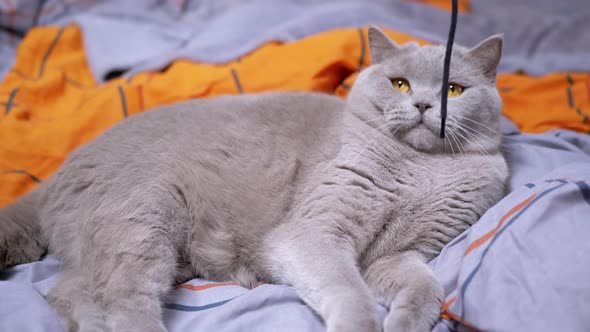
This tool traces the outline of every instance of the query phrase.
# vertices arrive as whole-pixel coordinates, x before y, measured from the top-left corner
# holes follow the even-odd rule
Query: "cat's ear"
[[[500,61],[502,52],[503,40],[503,34],[498,34],[488,38],[473,48],[469,51],[469,55],[483,67],[489,77],[495,78],[497,67]]]
[[[371,58],[372,63],[375,64],[380,63],[386,59],[392,57],[396,52],[400,50],[400,46],[399,46],[394,42],[378,28],[374,26],[370,26],[368,30],[369,48],[370,48]]]

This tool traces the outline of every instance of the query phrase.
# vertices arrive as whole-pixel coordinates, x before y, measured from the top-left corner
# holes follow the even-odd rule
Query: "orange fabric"
[[[586,73],[554,73],[538,78],[532,77],[520,74],[514,74],[498,75],[498,85],[504,104],[503,113],[515,122],[523,132],[538,133],[557,128],[563,128],[586,133],[590,133],[590,75]]]
[[[460,316],[451,312],[449,309],[448,309],[441,313],[440,318],[450,321],[455,321],[460,323],[466,327],[471,331],[477,332],[481,332],[483,330],[481,330],[476,327],[471,323],[467,321]]]
[[[45,180],[59,167],[70,152],[80,145],[89,141],[117,122],[129,116],[160,105],[188,99],[232,94],[277,90],[320,91],[345,97],[359,70],[370,63],[366,29],[343,29],[322,33],[291,43],[269,43],[239,60],[223,65],[208,65],[181,60],[175,61],[166,71],[141,73],[129,80],[118,78],[101,85],[95,82],[86,61],[81,32],[77,26],[62,27],[42,27],[31,30],[19,46],[15,64],[0,85],[0,207],[36,186],[38,180]],[[590,126],[579,114],[590,114],[588,74],[551,74],[537,79],[519,75],[500,75],[498,83],[505,101],[504,113],[515,121],[524,131],[537,132],[560,127],[586,132],[590,131]],[[425,43],[411,36],[393,31],[386,31],[398,44],[414,40]],[[572,108],[568,103],[567,88],[571,93]]]
[[[92,139],[117,122],[129,116],[156,106],[193,98],[239,93],[239,88],[246,92],[277,90],[322,91],[331,94],[345,78],[369,63],[366,29],[351,29],[328,32],[288,44],[268,43],[241,60],[222,65],[197,64],[182,60],[176,61],[164,72],[141,73],[130,80],[119,78],[102,85],[95,82],[87,64],[82,43],[81,31],[74,25],[63,29],[56,27],[42,27],[31,30],[19,47],[15,64],[0,86],[0,107],[11,104],[0,115],[0,207],[36,186],[36,179],[46,180],[62,163],[70,151]],[[390,32],[391,37],[401,43],[416,39],[404,34]]]
[[[450,11],[452,8],[452,4],[451,0],[405,0],[408,1],[418,2],[431,5]],[[468,13],[470,10],[470,1],[468,0],[458,0],[458,12],[461,13]]]

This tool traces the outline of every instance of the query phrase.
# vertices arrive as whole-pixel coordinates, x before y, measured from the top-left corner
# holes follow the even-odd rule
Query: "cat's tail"
[[[14,202],[0,209],[0,271],[5,267],[39,260],[46,250],[46,246],[42,238],[38,215],[38,211],[40,200],[40,190],[37,188]]]

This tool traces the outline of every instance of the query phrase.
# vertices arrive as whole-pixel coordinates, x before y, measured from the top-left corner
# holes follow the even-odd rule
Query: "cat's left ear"
[[[383,32],[378,28],[374,26],[370,26],[368,30],[369,48],[370,48],[371,58],[372,63],[375,64],[383,62],[385,59],[390,58],[402,48],[394,42]]]
[[[503,42],[503,34],[498,34],[488,38],[473,48],[469,51],[469,55],[475,59],[485,69],[486,75],[493,79],[495,78],[497,67],[500,61],[502,52]]]

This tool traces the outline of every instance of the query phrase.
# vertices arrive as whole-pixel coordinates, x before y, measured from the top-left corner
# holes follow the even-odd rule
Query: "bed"
[[[0,2],[0,105],[0,206],[7,204],[51,175],[73,149],[87,142],[124,118],[163,104],[189,99],[274,90],[319,91],[345,97],[359,70],[370,64],[367,42],[367,24],[379,25],[397,42],[435,43],[445,41],[449,20],[448,1],[359,1],[234,1],[11,1]],[[590,331],[590,244],[585,237],[590,231],[590,52],[590,6],[581,1],[461,1],[457,42],[471,46],[489,35],[504,31],[506,44],[497,84],[504,103],[501,128],[505,138],[503,148],[511,170],[511,193],[491,209],[477,223],[446,246],[430,264],[446,292],[440,319],[433,331]],[[323,323],[296,295],[290,286],[263,284],[249,290],[234,284],[194,279],[175,288],[165,300],[164,320],[169,331],[323,331]],[[60,322],[43,297],[59,273],[59,261],[48,255],[43,260],[6,269],[0,273],[0,331],[63,331]],[[382,318],[387,309],[379,307]]]

